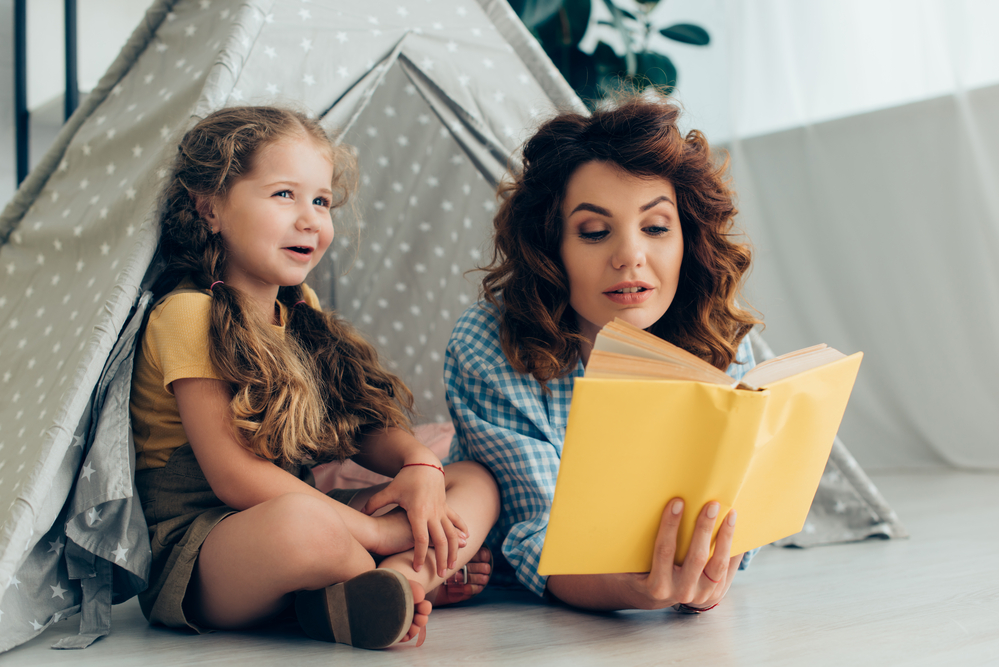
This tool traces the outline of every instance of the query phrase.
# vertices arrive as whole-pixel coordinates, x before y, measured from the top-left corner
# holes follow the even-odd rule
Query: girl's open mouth
[[[308,247],[294,246],[296,247],[289,247],[285,249],[301,255],[306,256],[310,255],[313,251],[313,249]]]

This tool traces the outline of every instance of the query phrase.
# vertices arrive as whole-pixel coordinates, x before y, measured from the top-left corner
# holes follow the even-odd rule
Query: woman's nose
[[[614,250],[611,260],[614,268],[619,269],[630,267],[638,267],[644,265],[645,257],[645,249],[641,238],[633,234],[626,234],[620,236]]]

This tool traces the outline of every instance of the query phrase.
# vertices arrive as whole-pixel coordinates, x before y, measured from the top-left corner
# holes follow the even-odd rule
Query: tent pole
[[[77,0],[64,0],[65,38],[65,72],[64,119],[68,120],[79,104],[78,70],[77,57],[78,46],[77,41]]]
[[[27,102],[27,65],[26,0],[14,0],[14,27],[15,113],[16,143],[16,173],[18,186],[24,180],[29,170],[29,124],[30,120]]]

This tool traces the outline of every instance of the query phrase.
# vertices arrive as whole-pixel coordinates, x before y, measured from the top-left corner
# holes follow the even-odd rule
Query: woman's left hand
[[[370,498],[361,511],[370,515],[386,505],[395,504],[406,510],[412,529],[414,544],[413,570],[419,571],[426,560],[429,547],[433,546],[435,550],[437,575],[443,577],[446,569],[454,569],[459,548],[465,545],[467,538],[467,526],[458,514],[447,505],[445,478],[439,463],[432,465],[404,465],[389,484]]]

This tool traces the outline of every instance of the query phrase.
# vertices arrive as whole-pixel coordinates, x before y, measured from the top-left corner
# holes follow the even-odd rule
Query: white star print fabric
[[[157,243],[156,200],[178,138],[197,118],[225,105],[277,103],[307,110],[357,148],[361,172],[357,219],[340,219],[335,249],[309,279],[323,299],[369,335],[387,362],[414,390],[422,422],[445,419],[441,356],[454,319],[476,297],[475,279],[463,274],[481,263],[495,205],[494,188],[514,150],[555,107],[583,109],[504,0],[392,0],[378,4],[332,0],[160,0],[152,8],[119,57],[0,217],[0,652],[21,643],[82,609],[81,636],[61,647],[83,647],[109,630],[111,605],[142,590],[148,570],[149,538],[134,494],[128,420],[132,335],[143,318],[143,308],[130,320]]]

